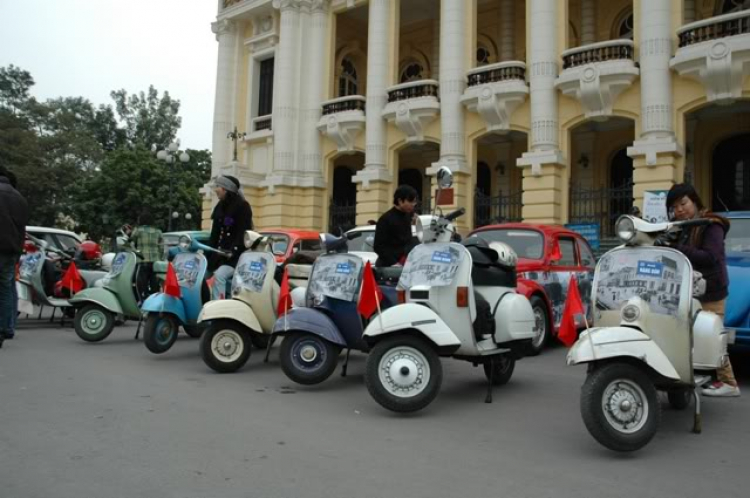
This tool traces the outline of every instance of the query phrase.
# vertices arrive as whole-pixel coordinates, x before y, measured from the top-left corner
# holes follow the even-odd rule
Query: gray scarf
[[[245,198],[243,193],[232,180],[224,176],[218,176],[213,182],[216,187],[221,187],[228,191],[236,194],[244,200]]]

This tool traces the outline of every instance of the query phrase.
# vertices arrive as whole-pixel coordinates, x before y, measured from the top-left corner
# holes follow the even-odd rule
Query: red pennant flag
[[[181,291],[175,269],[174,268],[171,261],[168,266],[164,288],[164,293],[167,295],[178,298],[181,298]]]
[[[376,282],[370,262],[368,261],[365,266],[362,285],[360,293],[360,299],[358,305],[358,310],[360,314],[366,318],[370,318],[379,308],[379,304],[383,299],[383,294]]]
[[[290,290],[288,272],[288,268],[285,268],[282,280],[278,304],[277,311],[277,316],[280,317],[286,314],[292,307],[291,291]]]
[[[84,285],[84,281],[76,267],[75,262],[71,261],[70,265],[61,280],[61,287],[69,289],[73,293],[78,292],[83,289]]]
[[[581,299],[575,276],[571,275],[562,318],[558,334],[559,340],[567,347],[571,347],[577,339],[577,331],[575,321],[576,315],[585,313]]]
[[[553,240],[553,245],[552,250],[550,254],[550,260],[554,262],[556,261],[560,261],[562,259],[562,255],[560,246],[558,241],[556,239],[554,242]]]

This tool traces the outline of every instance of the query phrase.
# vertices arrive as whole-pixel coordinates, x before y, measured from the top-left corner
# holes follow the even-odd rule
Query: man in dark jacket
[[[211,269],[215,269],[212,299],[223,299],[226,295],[227,285],[231,280],[240,256],[245,249],[244,244],[244,235],[246,231],[253,229],[252,212],[250,205],[245,199],[241,189],[239,180],[232,176],[225,175],[217,177],[214,181],[214,189],[219,201],[212,215],[213,223],[209,245],[215,248],[222,249],[231,255],[227,258],[214,254],[211,261]]]
[[[29,212],[27,202],[15,188],[15,176],[0,166],[0,348],[4,340],[13,338],[15,331],[15,326],[17,311],[17,297],[15,285],[15,269],[22,251],[25,237],[26,226],[29,216]]]
[[[393,266],[404,262],[406,256],[415,244],[412,234],[412,224],[415,214],[415,209],[417,202],[417,192],[413,187],[406,185],[400,185],[394,193],[393,207],[379,218],[376,227],[374,249],[378,256],[376,266],[381,267]]]

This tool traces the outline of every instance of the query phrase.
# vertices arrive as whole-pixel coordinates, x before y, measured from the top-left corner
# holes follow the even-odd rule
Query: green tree
[[[118,115],[123,124],[127,140],[131,145],[149,148],[153,145],[165,146],[174,140],[181,125],[181,119],[179,115],[180,101],[171,98],[167,91],[160,97],[158,92],[153,86],[149,86],[148,93],[142,92],[130,96],[124,89],[111,92],[111,96],[115,103],[115,108]]]
[[[13,65],[6,67],[0,67],[0,107],[8,110],[13,114],[18,114],[22,112],[25,105],[30,99],[29,92],[31,88],[35,83],[30,73]]]

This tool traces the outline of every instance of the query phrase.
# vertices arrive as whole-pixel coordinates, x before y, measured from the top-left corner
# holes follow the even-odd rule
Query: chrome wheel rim
[[[628,379],[618,379],[611,382],[604,391],[602,397],[602,408],[607,421],[611,427],[623,434],[632,434],[642,429],[648,420],[650,408],[645,393],[637,383]]]
[[[422,352],[412,347],[404,346],[399,346],[391,349],[384,354],[379,363],[379,378],[381,383],[390,394],[398,397],[405,398],[417,396],[427,388],[431,377],[431,373],[428,361]]]
[[[211,342],[211,349],[216,359],[224,363],[230,363],[235,361],[240,358],[244,351],[245,345],[241,335],[232,330],[223,330],[214,335]]]

